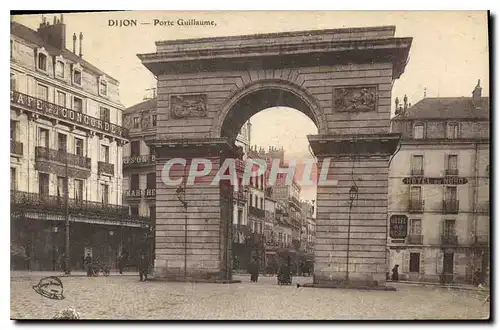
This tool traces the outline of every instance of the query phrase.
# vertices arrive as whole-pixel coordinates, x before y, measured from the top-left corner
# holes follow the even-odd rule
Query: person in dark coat
[[[59,265],[61,270],[66,274],[68,273],[68,268],[67,266],[68,262],[67,258],[68,259],[65,253],[62,253],[59,258]]]
[[[291,259],[292,258],[288,257],[286,262],[282,263],[278,272],[278,284],[291,284]]]
[[[120,255],[118,257],[118,262],[119,274],[123,274],[124,264],[125,263],[124,256],[121,252]]]
[[[257,258],[258,257],[254,257],[251,263],[249,268],[251,276],[251,282],[252,282],[256,283],[258,280],[259,270],[259,266]]]
[[[399,265],[395,265],[393,269],[392,270],[392,281],[398,281],[399,279],[398,269]]]
[[[148,263],[148,261],[144,254],[145,253],[141,253],[138,266],[139,270],[140,281],[147,281]]]
[[[90,253],[87,253],[87,255],[84,260],[84,262],[87,272],[87,277],[89,277],[93,276],[93,272],[92,269],[93,265],[92,258],[90,255]]]

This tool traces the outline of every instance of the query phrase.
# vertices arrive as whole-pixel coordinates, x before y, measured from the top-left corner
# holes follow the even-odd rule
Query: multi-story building
[[[13,249],[13,268],[28,268],[34,270],[54,270],[57,266],[56,261],[65,250],[65,223],[69,218],[70,264],[73,269],[83,267],[83,257],[88,253],[113,267],[118,253],[123,249],[135,249],[141,241],[143,231],[149,224],[147,219],[131,216],[122,205],[122,147],[126,140],[126,130],[121,126],[123,107],[119,100],[119,82],[84,59],[82,50],[83,34],[79,38],[79,54],[76,53],[77,35],[73,34],[73,51],[66,49],[66,29],[62,15],[51,24],[44,19],[36,31],[14,21],[11,22],[10,52],[11,94],[10,106],[11,110],[11,245]]]
[[[392,120],[392,130],[402,134],[401,145],[390,164],[389,185],[389,211],[388,232],[389,259],[388,271],[398,263],[401,278],[424,281],[472,281],[473,273],[479,269],[486,281],[489,270],[489,165],[489,126],[489,97],[482,97],[479,81],[470,97],[442,98],[425,98],[412,106],[408,106],[406,96],[403,108],[396,102],[397,114]]]

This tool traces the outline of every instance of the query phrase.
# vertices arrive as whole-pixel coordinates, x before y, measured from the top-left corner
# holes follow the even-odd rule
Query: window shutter
[[[409,251],[405,250],[402,251],[403,262],[402,269],[402,273],[409,273],[409,263],[410,255]]]
[[[441,275],[443,272],[443,261],[444,255],[442,251],[438,251],[437,253],[436,260],[436,274]]]
[[[445,153],[444,156],[444,160],[443,173],[442,173],[444,177],[446,175],[446,171],[448,168],[448,155],[449,157],[448,153]]]
[[[425,274],[425,269],[424,271],[425,263],[424,264],[425,253],[423,249],[420,254],[420,266],[419,271],[420,269],[420,274]]]

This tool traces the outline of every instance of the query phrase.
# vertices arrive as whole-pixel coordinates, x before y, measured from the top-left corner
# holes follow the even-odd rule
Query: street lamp
[[[53,261],[53,269],[55,272],[56,268],[56,234],[58,233],[58,229],[60,229],[56,226],[53,226],[52,229],[52,233],[53,231],[54,235],[52,235],[52,245],[53,257],[52,255]]]
[[[349,212],[348,229],[347,246],[347,250],[346,271],[346,284],[348,283],[349,279],[349,269],[348,271],[349,264],[349,260],[350,240],[351,218],[352,208],[354,201],[357,199],[358,195],[358,187],[354,185],[350,187],[349,194]]]
[[[188,204],[186,201],[186,191],[184,187],[183,186],[179,186],[176,190],[176,195],[179,201],[180,201],[184,208],[185,214],[185,241],[184,239],[185,247],[184,268],[184,275],[186,280],[187,278],[187,210]]]

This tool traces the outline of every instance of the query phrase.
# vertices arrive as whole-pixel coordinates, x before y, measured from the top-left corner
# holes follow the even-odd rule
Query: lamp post
[[[184,243],[185,247],[184,266],[184,276],[186,280],[187,278],[187,221],[187,210],[188,204],[186,201],[186,190],[183,186],[179,186],[176,190],[176,194],[179,201],[180,201],[184,208],[185,218],[185,225],[184,223],[185,231],[185,236]]]
[[[53,271],[56,271],[57,264],[56,247],[56,239],[58,231],[59,228],[57,226],[53,226],[52,228],[52,232],[54,233],[52,237],[52,241],[53,247],[52,245],[53,257]]]
[[[358,196],[358,190],[357,186],[354,185],[350,187],[349,194],[349,212],[348,225],[347,250],[346,271],[346,285],[349,281],[349,269],[348,271],[349,263],[350,240],[351,219],[352,207],[355,199],[356,200]]]

